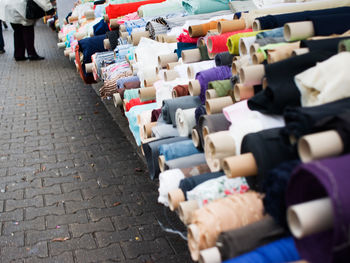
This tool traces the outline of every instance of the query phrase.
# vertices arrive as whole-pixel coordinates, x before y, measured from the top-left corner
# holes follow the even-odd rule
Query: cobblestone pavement
[[[148,178],[144,165],[129,142],[109,114],[91,86],[83,85],[74,67],[56,46],[56,36],[47,26],[40,24],[36,26],[36,45],[39,54],[45,56],[46,60],[38,62],[15,62],[13,58],[13,45],[12,30],[4,31],[6,53],[0,56],[0,226],[1,233],[0,240],[1,262],[114,262],[190,262],[186,243],[177,235],[165,233],[160,227],[157,221],[166,222],[174,220],[174,215],[167,212],[157,202],[157,184]]]

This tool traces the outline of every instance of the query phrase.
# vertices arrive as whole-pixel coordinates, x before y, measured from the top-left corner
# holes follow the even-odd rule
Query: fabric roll
[[[294,76],[299,73],[313,66],[317,63],[325,60],[335,54],[333,52],[325,51],[316,51],[305,54],[274,63],[265,65],[265,74],[268,84],[267,88],[250,99],[249,98],[248,105],[251,110],[257,110],[263,113],[277,114],[281,114],[286,106],[300,106],[300,94],[294,82]]]
[[[209,36],[207,39],[207,42],[211,42],[211,44],[212,45],[208,46],[208,51],[213,53],[217,53],[224,52],[228,51],[228,48],[226,44],[228,38],[236,34],[250,32],[252,32],[252,29],[243,29],[245,30],[240,30],[226,33],[218,35],[213,36]]]
[[[143,151],[145,154],[145,156],[149,173],[152,180],[158,175],[160,171],[158,162],[159,150],[158,151],[159,146],[163,144],[167,144],[175,142],[179,142],[187,139],[188,138],[180,137],[173,137],[169,138],[166,138],[158,140],[153,141],[145,144],[142,144]]]
[[[326,197],[330,198],[333,210],[333,228],[328,230],[299,239],[294,240],[302,258],[310,262],[318,262],[322,263],[331,262],[336,262],[345,263],[350,256],[349,242],[349,227],[350,217],[349,213],[350,201],[349,191],[350,183],[348,176],[350,169],[349,163],[350,159],[350,155],[346,155],[335,158],[327,159],[300,165],[292,174],[286,193],[286,202],[287,206],[298,204]]]
[[[269,244],[262,246],[251,252],[242,255],[236,258],[225,261],[225,263],[253,263],[257,262],[266,263],[273,263],[290,262],[300,260],[300,257],[292,237],[288,237],[273,242]]]
[[[347,69],[350,67],[350,52],[342,52],[324,61],[316,64],[316,66],[312,67],[301,73],[295,76],[295,82],[301,95],[301,104],[303,107],[314,106],[330,102],[348,97],[350,97],[350,87],[348,84],[350,80],[350,76]],[[328,76],[332,76],[331,82],[328,77]]]
[[[302,40],[300,44],[300,47],[303,48],[307,48],[310,50],[308,51],[322,50],[326,50],[336,52],[338,51],[339,42],[344,41],[342,40],[350,39],[350,37],[337,37],[335,38],[326,39],[314,40]]]
[[[85,64],[90,63],[92,62],[91,57],[94,53],[106,51],[103,44],[103,40],[105,39],[105,35],[98,35],[100,36],[96,36],[88,38],[83,39],[79,41],[78,42],[79,47],[79,51],[83,53],[83,63]]]
[[[183,12],[184,10],[182,6],[180,1],[171,0],[167,0],[167,1],[161,3],[142,5],[144,6],[139,7],[138,12],[142,14],[143,17],[151,17],[165,15],[170,13],[174,13]]]
[[[132,82],[139,81],[139,78],[136,76],[129,76],[131,77],[122,78],[117,80],[117,84],[118,88],[124,88],[124,84],[128,82]]]
[[[244,37],[240,38],[239,43],[239,52],[240,56],[249,55],[250,55],[250,46],[255,43],[255,42],[257,38],[256,36],[251,36],[249,37]]]
[[[188,84],[188,79],[177,78],[174,80],[168,81],[160,80],[156,81],[153,85],[153,86],[156,90],[156,97],[157,103],[159,107],[162,107],[163,103],[163,101],[172,99],[173,97],[173,87],[177,85],[184,85]]]
[[[206,46],[199,46],[198,48],[200,52],[201,60],[202,61],[210,60],[208,53],[208,50]]]
[[[148,22],[147,23],[145,28],[150,34],[151,39],[155,40],[157,35],[166,34],[168,30],[168,28],[162,25],[155,21],[152,21],[152,20]]]
[[[230,36],[227,40],[227,46],[230,53],[235,55],[239,55],[239,44],[240,38],[244,37],[248,37],[255,36],[261,31],[256,31],[252,32],[240,33]]]
[[[330,118],[336,115],[344,113],[345,114],[350,111],[350,99],[348,98],[318,106],[312,107],[298,107],[294,108],[290,107],[286,108],[284,113],[284,117],[286,125],[281,131],[281,135],[287,143],[292,137],[295,142],[304,135],[314,132],[313,128],[315,127],[316,123],[321,122],[323,119]]]
[[[227,52],[218,53],[215,57],[215,62],[216,66],[230,66],[232,64],[233,58],[234,56],[227,51]]]
[[[151,122],[156,122],[161,114],[161,109],[154,109],[152,112],[151,118]]]
[[[93,28],[94,36],[102,35],[106,34],[109,30],[110,31],[107,23],[102,19],[101,20],[101,21],[94,25]]]
[[[275,128],[245,135],[242,141],[241,148],[241,153],[252,153],[255,159],[257,166],[258,170],[258,174],[256,176],[252,176],[246,177],[248,183],[251,188],[260,192],[263,190],[263,183],[265,179],[268,174],[268,171],[283,162],[291,160],[297,160],[298,158],[296,150],[293,148],[288,147],[288,145],[281,139],[280,134],[281,128]]]
[[[179,135],[184,137],[188,137],[191,133],[192,129],[196,124],[195,116],[195,112],[196,108],[191,108],[193,109],[187,109],[185,110],[181,109],[177,109],[175,116],[176,120],[176,125]]]
[[[136,106],[148,104],[152,104],[156,101],[153,100],[141,102],[140,98],[137,97],[130,100],[125,104],[125,109],[127,113],[130,109],[131,109]],[[127,92],[130,91],[130,96],[135,95],[139,96],[138,95],[138,92],[135,92],[135,90],[127,90]],[[125,93],[124,91],[124,95],[125,97]]]
[[[173,88],[173,95],[174,93],[176,94],[175,97],[177,97],[188,96],[189,94],[188,85],[178,85]]]
[[[350,51],[350,40],[341,40],[339,44],[339,50],[342,51]]]
[[[226,80],[222,80],[212,81],[208,83],[208,89],[213,89],[215,90],[218,97],[221,97],[229,95],[229,91],[233,91],[233,87],[232,83],[230,79]]]
[[[184,96],[178,98],[166,100],[163,101],[162,111],[162,115],[164,120],[166,123],[176,125],[175,116],[176,110],[179,108],[183,109],[187,109],[196,107],[202,103],[198,97],[188,96]]]
[[[159,194],[158,198],[158,202],[161,203],[166,206],[169,206],[168,199],[168,193],[173,190],[177,189],[181,180],[185,177],[181,170],[179,169],[172,169],[163,172],[159,174],[159,186],[158,190]]]
[[[248,191],[249,187],[244,177],[230,178],[222,176],[217,178],[206,181],[197,186],[192,190],[187,192],[187,200],[193,200],[197,201],[200,207],[220,198],[223,198],[230,195],[235,194],[242,194]]]
[[[274,29],[264,31],[257,34],[256,37],[257,39],[270,38],[283,38],[284,36],[284,28],[282,25],[281,27],[273,28]]]
[[[125,100],[130,101],[133,99],[139,98],[139,89],[129,89],[124,91],[124,96],[123,96]]]
[[[177,47],[176,52],[179,58],[181,58],[181,54],[183,50],[186,50],[193,49],[197,48],[197,45],[192,43],[189,43],[177,42]]]
[[[219,250],[221,255],[221,259],[224,260],[230,259],[251,251],[259,247],[275,241],[284,237],[288,234],[286,232],[283,228],[276,224],[274,220],[269,216],[265,216],[264,218],[256,222],[240,228],[221,233],[218,238],[216,242],[216,246]],[[254,235],[250,234],[254,233]]]
[[[203,105],[205,102],[205,93],[208,87],[208,83],[211,81],[229,79],[232,75],[232,73],[229,66],[221,66],[219,67],[215,67],[207,70],[201,71],[196,74],[196,79],[200,82],[201,90],[200,96],[199,96],[202,103]]]
[[[175,128],[170,124],[160,124],[153,127],[152,128],[152,134],[154,135],[153,137],[157,138],[157,139],[169,137],[175,137],[179,136],[179,134],[176,128]]]
[[[166,161],[171,160],[182,157],[188,156],[190,155],[199,153],[199,152],[196,147],[194,147],[192,140],[184,140],[184,141],[167,144],[163,144],[159,146],[159,155],[163,155],[164,156]]]
[[[204,105],[201,105],[197,106],[197,107],[195,111],[195,114],[196,124],[198,124],[199,119],[202,115],[206,115],[206,109]]]
[[[200,164],[199,164],[189,167],[180,169],[186,177],[190,177],[195,176],[202,174],[209,173],[210,171],[209,167],[204,163]],[[172,161],[168,161],[170,162],[174,161],[173,159]],[[193,154],[192,156],[194,156]]]
[[[201,14],[214,12],[224,10],[228,10],[230,9],[228,3],[230,2],[226,0],[201,0],[203,1],[195,0],[182,0],[182,5],[186,12],[190,14]]]
[[[328,36],[332,34],[342,34],[348,30],[350,28],[346,25],[350,22],[350,17],[349,10],[342,12],[334,14],[328,13],[327,15],[317,16],[313,16],[309,19],[313,22],[315,34],[317,36]]]
[[[140,88],[140,81],[127,81],[129,82],[124,82],[123,85],[125,89],[136,89]]]
[[[107,37],[110,43],[110,49],[113,50],[115,49],[118,44],[119,34],[119,30],[114,30],[116,31],[110,31],[106,33],[106,37]]]
[[[295,47],[293,46],[297,46],[299,47],[298,43],[295,43],[289,44],[285,42],[280,42],[282,43],[278,43],[268,44],[264,46],[260,46],[257,51],[258,53],[262,53],[264,57],[264,60],[268,59],[267,58],[267,53],[270,52],[274,52],[276,50],[283,50],[283,46],[285,49],[287,45],[287,48],[289,45]]]
[[[207,61],[196,62],[198,63],[192,63],[188,65],[188,71],[190,71],[191,75],[192,76],[188,76],[190,79],[195,78],[196,74],[201,71],[207,70],[208,69],[216,67],[214,61],[210,60],[205,60]]]
[[[269,44],[280,43],[285,41],[284,37],[279,37],[281,38],[268,38],[256,39],[255,43],[259,45],[260,46],[264,46]]]
[[[165,170],[173,169],[178,168],[185,168],[192,167],[200,165],[205,164],[205,157],[203,153],[196,153],[198,154],[194,154],[184,157],[182,157],[171,160],[165,162]]]

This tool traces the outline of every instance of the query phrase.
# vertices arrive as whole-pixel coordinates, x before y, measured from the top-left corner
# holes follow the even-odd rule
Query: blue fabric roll
[[[283,27],[279,27],[271,30],[261,32],[256,35],[257,40],[258,39],[267,38],[277,38],[284,37],[284,29]]]
[[[102,18],[101,21],[94,25],[93,28],[94,36],[103,35],[110,31],[108,27],[108,25]]]
[[[176,142],[177,143],[164,144],[159,147],[159,155],[163,155],[164,156],[166,161],[171,160],[182,157],[188,156],[194,154],[199,153],[198,149],[194,146],[192,140],[184,140],[186,141]]]
[[[118,88],[124,88],[124,83],[135,81],[139,81],[139,78],[136,76],[131,76],[129,77],[121,78],[117,80],[117,84],[116,82]]]
[[[94,53],[106,51],[104,47],[103,42],[105,38],[105,35],[98,35],[100,36],[96,36],[88,38],[83,39],[79,41],[78,40],[79,50],[83,53],[84,59],[83,57],[83,62],[84,64],[92,62],[91,57]]]
[[[177,42],[177,47],[176,52],[178,56],[179,59],[181,56],[182,49],[183,50],[187,50],[197,48],[197,45],[192,43],[189,43]]]
[[[260,247],[253,251],[249,253],[244,254],[238,257],[224,261],[224,263],[282,263],[295,261],[300,260],[300,257],[297,250],[292,237],[287,237],[289,238],[284,238],[266,245]]]
[[[206,115],[206,110],[205,106],[201,105],[200,105],[196,108],[195,112],[195,116],[196,124],[198,124],[200,116],[205,115]]]

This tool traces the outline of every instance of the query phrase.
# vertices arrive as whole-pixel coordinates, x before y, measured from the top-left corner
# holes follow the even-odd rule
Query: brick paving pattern
[[[6,29],[4,33],[6,54],[0,56],[0,236],[1,262],[65,262],[190,262],[186,243],[179,236],[163,232],[157,221],[165,222],[175,220],[174,215],[167,212],[161,205],[157,204],[157,183],[149,180],[144,164],[112,118],[91,86],[83,85],[74,67],[56,46],[56,36],[47,26],[40,24],[36,26],[36,45],[39,54],[45,56],[47,60],[36,62],[15,62],[13,58],[13,44],[12,31]]]

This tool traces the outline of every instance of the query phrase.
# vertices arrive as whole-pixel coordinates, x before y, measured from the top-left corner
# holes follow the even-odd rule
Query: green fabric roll
[[[232,83],[230,79],[226,80],[222,80],[214,81],[208,83],[208,89],[215,89],[216,92],[219,98],[220,97],[227,96],[229,93],[233,88],[233,87]]]
[[[208,57],[208,52],[207,47],[205,44],[204,46],[200,46],[198,47],[201,55],[201,61],[210,60],[209,55]]]
[[[226,44],[230,53],[231,54],[235,55],[239,55],[239,42],[240,38],[245,37],[255,36],[262,31],[254,31],[252,32],[240,33],[230,36],[227,40],[227,44]]]
[[[141,11],[143,17],[153,17],[173,13],[183,12],[185,10],[184,9],[181,4],[181,1],[175,0],[168,0],[166,1],[161,3],[151,4],[144,5],[139,8],[138,11]]]
[[[139,96],[139,92],[138,94],[139,89],[127,89],[129,90],[125,90],[124,93],[124,99],[127,99],[125,100],[130,101],[131,99],[138,98]]]
[[[345,39],[347,40],[341,40],[339,43],[339,52],[346,51],[350,51],[350,39]]]
[[[182,0],[182,5],[186,11],[190,14],[201,14],[214,12],[224,10],[228,10],[230,9],[228,0]]]
[[[286,42],[281,42],[283,43],[278,43],[268,44],[264,46],[260,47],[258,47],[260,48],[256,51],[259,52],[263,53],[265,61],[267,58],[267,52],[268,50],[272,50],[276,48],[276,47],[283,46],[287,44]]]

